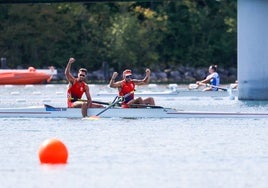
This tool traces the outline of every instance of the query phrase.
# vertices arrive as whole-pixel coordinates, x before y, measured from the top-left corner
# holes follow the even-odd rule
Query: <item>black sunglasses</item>
[[[130,75],[125,77],[128,79],[131,79],[133,77]]]
[[[80,73],[80,77],[85,77],[87,75],[81,74]]]

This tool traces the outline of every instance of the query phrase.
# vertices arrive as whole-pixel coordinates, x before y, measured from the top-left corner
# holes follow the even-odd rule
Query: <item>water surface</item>
[[[268,187],[268,177],[267,173],[268,167],[268,127],[266,119],[236,119],[228,118],[212,119],[208,117],[199,119],[195,118],[163,119],[137,119],[101,118],[97,121],[78,119],[42,119],[4,118],[0,119],[0,177],[1,187],[91,187],[163,187],[167,188],[184,187],[198,187],[202,188],[213,187]],[[156,97],[157,104],[184,110],[243,111],[267,111],[267,102],[243,102],[236,100],[231,100],[223,92],[218,96],[203,94],[198,92],[169,97]],[[40,86],[19,86],[1,87],[1,107],[16,106],[23,106],[27,104],[39,105],[47,102],[43,99],[50,99],[50,104],[65,105],[65,92],[66,86],[61,85],[49,86],[44,85]],[[40,165],[38,157],[38,148],[44,140],[55,137],[63,141],[69,150],[68,165]],[[107,86],[92,86],[91,92],[103,91]],[[110,98],[95,97],[99,100],[109,101]]]

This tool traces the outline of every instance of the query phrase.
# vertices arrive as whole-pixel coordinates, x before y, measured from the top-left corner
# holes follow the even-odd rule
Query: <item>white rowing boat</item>
[[[100,115],[100,117],[109,118],[268,118],[268,113],[260,113],[238,112],[224,112],[190,111],[178,111],[174,109],[169,108],[165,108],[157,106],[156,108],[125,108],[123,109],[119,107],[113,107],[107,110]],[[0,108],[0,118],[82,118],[81,109],[77,108],[53,107],[48,105],[38,107],[16,108]],[[93,116],[104,110],[101,108],[89,108],[88,111],[88,117]]]

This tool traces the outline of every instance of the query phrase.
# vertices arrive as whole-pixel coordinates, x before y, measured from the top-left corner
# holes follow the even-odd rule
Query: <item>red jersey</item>
[[[132,81],[128,82],[127,83],[124,79],[121,86],[121,90],[119,92],[119,96],[123,96],[134,91],[135,87],[135,83]],[[133,92],[130,96],[126,97],[124,103],[126,103],[133,99],[134,99],[134,94]]]
[[[67,94],[68,103],[68,107],[72,107],[72,102],[78,101],[77,100],[82,98],[83,95],[86,90],[86,84],[85,82],[81,82],[75,81],[72,86],[68,89]]]

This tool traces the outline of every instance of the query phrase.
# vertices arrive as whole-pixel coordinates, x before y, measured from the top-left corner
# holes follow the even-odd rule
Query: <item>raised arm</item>
[[[71,64],[75,62],[75,59],[74,58],[70,58],[67,65],[65,69],[65,75],[67,80],[71,83],[73,83],[75,79],[72,75],[70,71],[71,67]]]
[[[149,84],[151,72],[150,69],[147,68],[145,72],[146,72],[146,77],[145,75],[144,79],[140,80],[133,79],[133,82],[137,85],[144,85]]]
[[[119,75],[118,74],[117,72],[114,72],[109,83],[109,87],[113,88],[117,88],[121,87],[121,81],[115,82],[115,78]]]

